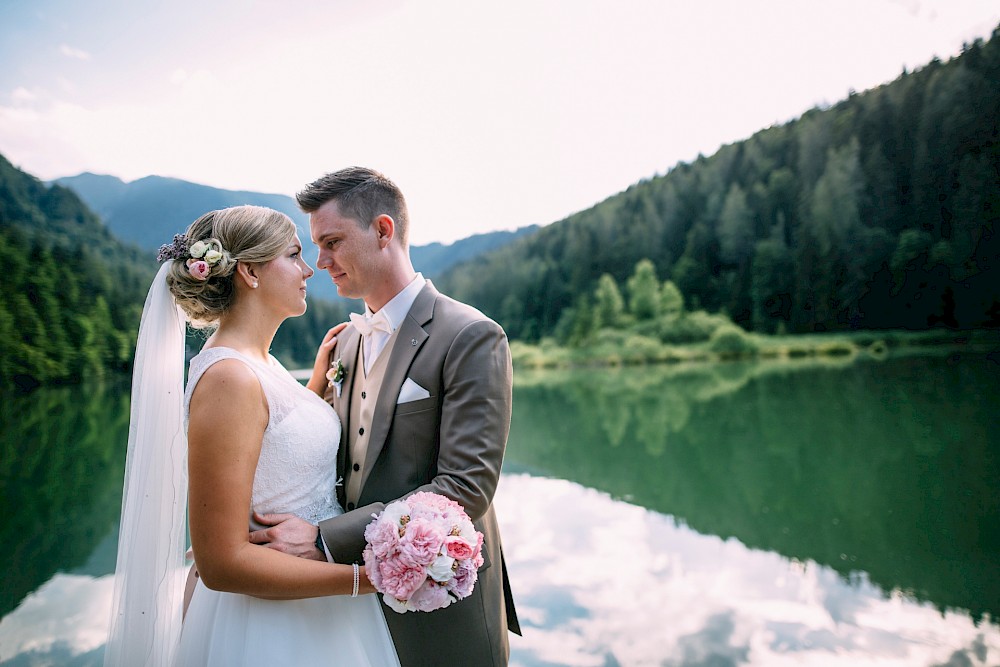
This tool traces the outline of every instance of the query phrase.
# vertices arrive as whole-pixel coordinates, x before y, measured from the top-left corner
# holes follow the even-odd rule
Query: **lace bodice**
[[[314,524],[343,512],[336,499],[336,459],[341,427],[338,416],[329,404],[295,380],[273,356],[270,365],[252,359],[231,348],[217,347],[204,350],[192,359],[184,403],[185,422],[189,414],[189,405],[194,388],[206,370],[221,359],[237,359],[248,365],[257,376],[267,401],[269,413],[252,490],[252,509],[262,513],[292,513]]]

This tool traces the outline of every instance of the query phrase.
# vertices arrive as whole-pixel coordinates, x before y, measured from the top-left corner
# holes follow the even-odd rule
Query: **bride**
[[[285,215],[262,207],[242,206],[206,213],[160,252],[161,267],[146,299],[136,352],[130,430],[111,629],[105,653],[105,666],[215,665],[399,665],[386,624],[363,568],[304,559],[249,542],[248,523],[254,513],[292,513],[314,524],[343,512],[335,497],[335,464],[341,426],[334,410],[321,397],[336,328],[326,334],[309,385],[302,387],[268,351],[280,322],[306,312],[306,281],[314,272],[303,261],[294,223]],[[182,392],[185,315],[195,326],[217,327],[190,365],[187,389]],[[185,513],[199,577],[184,615]]]

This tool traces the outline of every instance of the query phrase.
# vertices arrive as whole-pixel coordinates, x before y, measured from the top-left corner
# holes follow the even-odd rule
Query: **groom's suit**
[[[496,517],[491,503],[496,488],[509,429],[512,400],[512,374],[509,347],[502,328],[475,309],[442,295],[427,281],[382,355],[389,354],[371,421],[366,457],[355,472],[347,436],[360,425],[351,423],[351,399],[355,380],[363,374],[360,335],[351,325],[340,334],[330,358],[340,358],[346,370],[339,397],[331,387],[326,396],[341,417],[342,437],[338,457],[338,474],[344,478],[337,494],[348,512],[321,523],[322,535],[336,563],[362,562],[365,527],[386,504],[416,491],[438,492],[461,503],[484,536],[484,561],[473,595],[438,611],[398,613],[382,606],[403,667],[507,665],[509,651],[507,631],[520,632],[510,592]],[[404,382],[424,389],[430,396],[398,404]],[[352,475],[362,475],[356,509],[347,500],[344,490],[351,486]]]

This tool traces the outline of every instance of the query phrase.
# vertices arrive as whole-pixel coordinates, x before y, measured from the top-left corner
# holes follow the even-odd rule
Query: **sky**
[[[718,0],[680,1],[506,0],[502,3],[461,0],[381,0],[377,1],[239,0],[140,2],[120,0],[0,0],[0,153],[18,167],[44,180],[90,171],[132,180],[149,175],[174,177],[218,187],[292,195],[320,175],[355,163],[376,168],[394,180],[408,197],[412,243],[451,242],[471,234],[555,222],[636,184],[806,111],[889,81],[935,57],[946,60],[975,38],[987,39],[1000,22],[1000,4],[992,0]]]

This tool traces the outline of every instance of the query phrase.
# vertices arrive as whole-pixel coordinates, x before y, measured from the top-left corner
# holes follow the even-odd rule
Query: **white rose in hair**
[[[199,241],[190,246],[189,251],[193,258],[201,258],[205,254],[208,249],[208,244],[202,241]]]
[[[216,250],[212,249],[207,251],[204,255],[204,259],[210,264],[214,264],[221,260],[223,256],[222,253]]]

